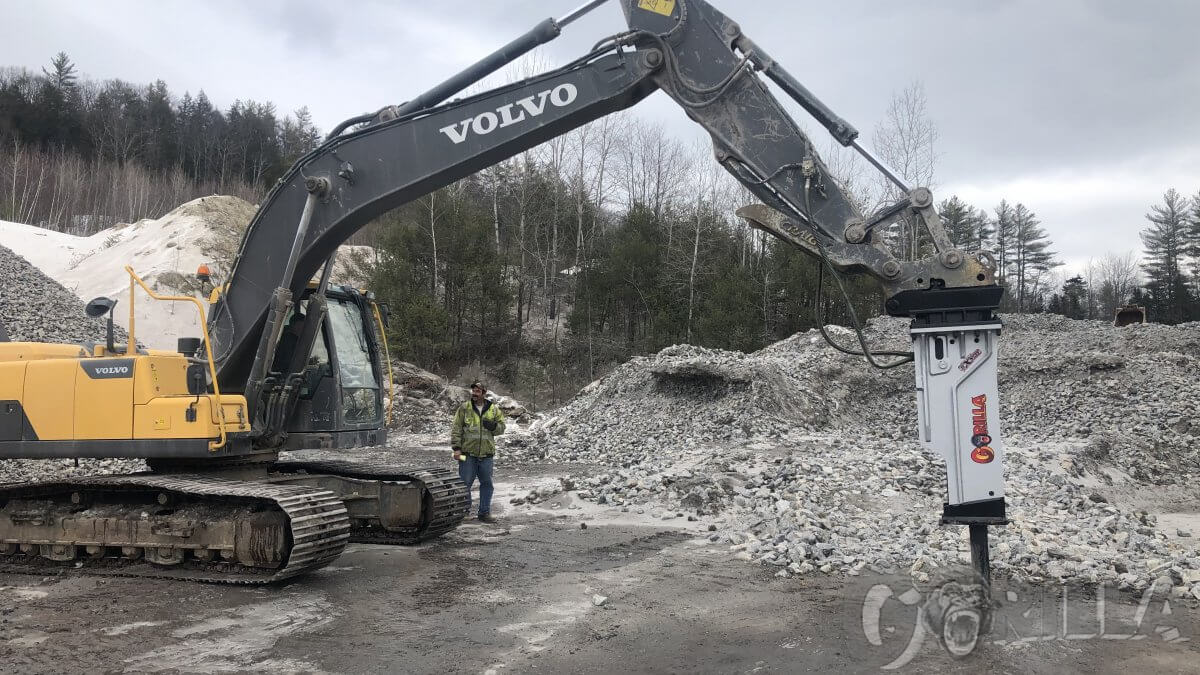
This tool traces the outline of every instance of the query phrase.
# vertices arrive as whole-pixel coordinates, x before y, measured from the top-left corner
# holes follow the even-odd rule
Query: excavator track
[[[470,502],[468,492],[455,470],[443,468],[428,468],[412,469],[377,461],[309,460],[289,460],[278,461],[273,467],[274,471],[292,474],[296,473],[323,474],[356,479],[392,483],[417,482],[422,490],[422,511],[419,524],[400,528],[383,528],[379,522],[352,518],[351,541],[357,543],[369,543],[411,545],[430,540],[456,528],[467,515]]]
[[[263,584],[290,578],[326,565],[341,554],[349,540],[350,524],[344,503],[331,492],[307,487],[215,479],[206,476],[135,474],[0,485],[0,571],[39,574],[68,570],[92,574],[243,584]]]

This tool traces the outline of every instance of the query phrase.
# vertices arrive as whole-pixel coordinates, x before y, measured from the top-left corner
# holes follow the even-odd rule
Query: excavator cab
[[[292,359],[296,344],[304,344],[303,332],[311,312],[315,309],[315,287],[310,287],[290,315],[276,351],[272,376],[286,377],[287,362],[302,363],[302,369],[297,371],[299,392],[293,409],[287,420],[285,449],[316,448],[345,448],[380,445],[387,439],[384,421],[384,383],[387,377],[380,338],[381,322],[372,295],[347,286],[331,286],[326,289],[323,315],[304,361]]]

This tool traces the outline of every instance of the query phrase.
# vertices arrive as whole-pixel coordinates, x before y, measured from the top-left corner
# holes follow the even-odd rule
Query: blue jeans
[[[493,482],[493,471],[494,457],[480,458],[467,455],[459,464],[459,474],[467,489],[469,502],[468,509],[468,515],[470,511],[471,490],[477,476],[480,484],[479,493],[479,515],[483,516],[489,514],[494,487]]]

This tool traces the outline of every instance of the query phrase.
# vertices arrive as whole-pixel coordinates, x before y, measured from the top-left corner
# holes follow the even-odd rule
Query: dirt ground
[[[566,467],[514,466],[499,462],[495,508],[502,521],[494,526],[472,521],[438,540],[408,549],[355,544],[331,567],[279,586],[229,586],[77,576],[43,578],[0,574],[0,670],[7,672],[441,672],[460,673],[555,672],[875,672],[888,665],[901,672],[970,672],[1057,673],[1196,672],[1200,651],[1200,611],[1192,600],[1109,593],[1099,602],[1093,588],[1013,588],[999,581],[996,593],[1002,601],[988,639],[958,661],[918,628],[917,609],[924,604],[899,579],[808,577],[782,580],[770,569],[733,559],[726,547],[708,541],[704,520],[663,519],[577,501],[568,493],[536,506],[509,507],[509,498],[554,480]],[[415,454],[444,463],[447,453],[424,451]]]

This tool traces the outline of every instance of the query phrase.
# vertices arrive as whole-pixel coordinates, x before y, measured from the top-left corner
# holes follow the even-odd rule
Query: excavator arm
[[[605,0],[592,0],[559,22],[548,20],[474,66],[407,103],[350,119],[281,178],[250,223],[226,288],[211,316],[211,330],[221,389],[244,392],[256,425],[287,416],[264,410],[265,402],[281,400],[267,375],[287,310],[316,272],[353,233],[383,213],[602,116],[630,107],[659,89],[711,135],[715,159],[764,203],[738,211],[752,224],[812,254],[832,272],[866,273],[880,281],[890,315],[912,317],[921,441],[947,459],[948,495],[943,521],[971,524],[973,545],[982,535],[982,570],[986,570],[986,524],[1004,522],[1003,471],[996,396],[996,344],[1001,326],[994,313],[1002,294],[988,253],[959,251],[947,237],[927,188],[911,188],[856,142],[857,131],[828,108],[740,30],[740,26],[703,0],[620,0],[630,30],[604,40],[580,59],[542,75],[449,103],[442,101],[559,33],[562,26]],[[839,142],[858,151],[887,176],[904,197],[876,213],[865,217],[839,186],[809,140],[766,86],[764,75],[816,118]],[[916,218],[927,232],[934,250],[921,260],[899,260],[884,246],[880,232],[899,218]]]
[[[644,54],[611,50],[540,76],[432,109],[418,111],[332,138],[299,162],[274,187],[251,222],[230,275],[228,286],[212,311],[214,349],[221,385],[236,389],[252,378],[252,364],[271,361],[262,351],[264,330],[276,322],[270,315],[277,288],[296,298],[320,267],[346,239],[377,216],[597,118],[633,105],[655,89]]]

